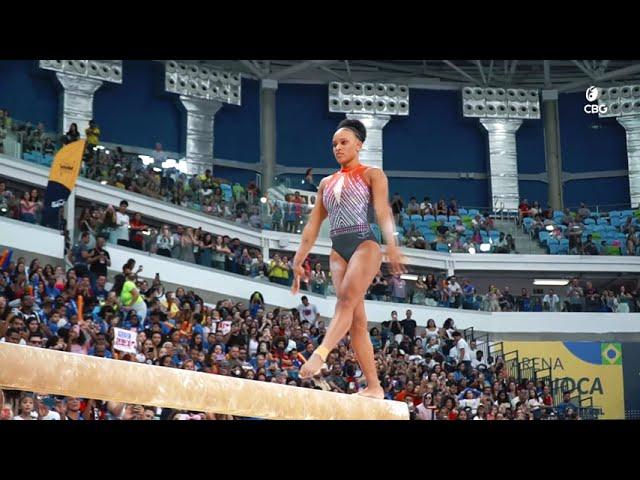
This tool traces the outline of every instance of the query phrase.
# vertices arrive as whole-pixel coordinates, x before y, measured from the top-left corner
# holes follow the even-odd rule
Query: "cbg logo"
[[[599,113],[603,114],[607,113],[607,105],[590,104],[584,105],[584,112],[588,114],[597,114]],[[596,102],[600,96],[600,90],[595,86],[590,86],[586,91],[585,95],[587,100],[590,102]]]

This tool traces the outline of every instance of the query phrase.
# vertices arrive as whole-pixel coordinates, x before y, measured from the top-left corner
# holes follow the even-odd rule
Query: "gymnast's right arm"
[[[300,278],[305,275],[302,265],[309,252],[313,246],[318,236],[321,225],[324,220],[328,215],[327,211],[323,204],[322,200],[324,187],[324,179],[320,183],[316,197],[316,203],[312,211],[308,221],[302,233],[301,243],[293,261],[293,269],[295,276],[291,291],[294,295],[298,293]]]

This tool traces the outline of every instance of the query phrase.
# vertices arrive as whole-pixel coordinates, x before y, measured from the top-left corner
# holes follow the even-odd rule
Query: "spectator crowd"
[[[65,271],[61,266],[43,265],[35,258],[28,262],[24,258],[12,259],[3,253],[0,274],[0,341],[23,345],[27,348],[45,348],[124,361],[135,362],[291,386],[352,394],[365,387],[364,381],[347,335],[330,354],[320,372],[310,379],[300,379],[299,369],[323,339],[327,329],[318,310],[305,296],[297,307],[268,308],[260,291],[253,293],[246,303],[221,300],[214,305],[205,303],[200,296],[181,287],[169,292],[158,275],[151,281],[139,277],[142,267],[129,260],[111,284],[104,273],[109,263],[108,253],[98,244],[90,252],[84,252],[89,268],[77,265]],[[395,310],[388,319],[374,319],[381,325],[370,330],[378,372],[387,398],[407,402],[413,420],[507,420],[578,419],[578,408],[570,401],[570,391],[563,404],[553,405],[549,384],[510,377],[502,357],[488,358],[474,339],[464,339],[451,317],[439,328],[431,318],[424,329],[419,327],[408,309],[402,321]],[[146,405],[132,405],[95,399],[57,396],[42,392],[23,392],[6,389],[2,392],[2,420],[138,420],[171,419],[178,420],[233,419],[215,412],[189,412]],[[135,353],[126,353],[114,347],[114,328],[135,332],[136,340]]]

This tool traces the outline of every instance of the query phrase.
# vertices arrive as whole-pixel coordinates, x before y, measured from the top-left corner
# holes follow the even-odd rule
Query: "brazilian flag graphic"
[[[64,205],[75,185],[80,169],[86,142],[85,140],[78,140],[63,147],[56,155],[50,170],[49,180],[45,191],[44,200],[44,206],[42,220],[42,225],[52,228],[60,228],[59,212],[61,207]]]
[[[622,351],[620,343],[601,343],[601,360],[603,365],[622,365]]]

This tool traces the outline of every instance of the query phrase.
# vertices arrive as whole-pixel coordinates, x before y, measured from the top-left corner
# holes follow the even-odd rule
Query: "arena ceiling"
[[[288,83],[328,83],[333,81],[356,82],[384,82],[408,84],[411,88],[442,89],[459,89],[467,85],[519,88],[554,89],[564,92],[579,91],[590,85],[605,87],[623,83],[640,83],[640,61],[634,60],[203,60],[199,62],[222,68],[240,72],[248,77],[258,79],[272,79]]]

